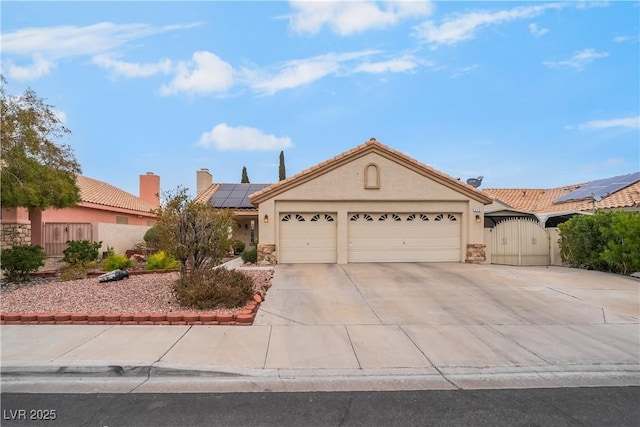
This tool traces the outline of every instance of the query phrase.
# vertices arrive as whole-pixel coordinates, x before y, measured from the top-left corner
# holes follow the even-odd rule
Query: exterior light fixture
[[[268,223],[269,222],[269,218],[268,215],[264,215],[264,220],[263,218],[264,223]]]
[[[481,218],[480,215],[475,215],[475,219],[476,223],[480,223],[481,222]]]

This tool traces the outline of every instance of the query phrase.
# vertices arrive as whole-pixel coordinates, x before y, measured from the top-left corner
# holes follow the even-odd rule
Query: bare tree
[[[230,231],[234,225],[235,220],[231,211],[196,202],[190,199],[185,188],[179,186],[177,189],[164,195],[164,200],[158,212],[160,221],[156,225],[159,234],[160,246],[168,253],[176,258],[181,264],[181,277],[186,275],[188,266],[193,270],[198,270],[219,264],[224,256],[231,248]]]

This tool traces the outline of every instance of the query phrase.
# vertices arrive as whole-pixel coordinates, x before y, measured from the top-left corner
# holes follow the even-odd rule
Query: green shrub
[[[568,221],[559,225],[561,258],[568,266],[625,274],[640,270],[640,212],[614,211],[616,212],[599,212],[594,215],[576,215]]]
[[[234,251],[234,254],[240,254],[244,251],[246,246],[245,243],[239,240],[233,240],[231,244]]]
[[[81,279],[87,278],[88,272],[96,267],[95,261],[83,261],[72,264],[66,265],[60,269],[60,280],[65,281]]]
[[[104,271],[109,271],[131,267],[134,263],[124,255],[118,254],[112,254],[103,260],[101,265]]]
[[[143,237],[143,239],[145,242],[147,250],[154,251],[158,250],[160,246],[160,237],[158,229],[155,225],[147,230]]]
[[[36,272],[39,267],[44,265],[44,259],[45,257],[43,249],[37,245],[27,245],[23,246],[16,246],[10,249],[6,249],[2,250],[0,256],[3,270],[5,271],[7,281],[12,282],[21,282],[29,280],[31,273]]]
[[[150,270],[167,269],[176,269],[180,267],[180,262],[166,253],[165,251],[161,251],[149,256],[147,259],[146,269]]]
[[[253,248],[255,249],[245,250],[241,255],[242,260],[246,263],[247,262],[256,263],[257,261],[257,249]]]
[[[181,306],[199,309],[233,308],[243,306],[253,296],[254,292],[252,279],[244,274],[235,270],[228,270],[224,268],[193,270],[174,283],[173,292],[178,302]]]
[[[102,245],[102,242],[92,242],[88,240],[83,240],[79,241],[67,241],[67,247],[63,252],[64,256],[62,261],[72,265],[83,263],[88,263],[97,261],[99,254],[99,250]]]

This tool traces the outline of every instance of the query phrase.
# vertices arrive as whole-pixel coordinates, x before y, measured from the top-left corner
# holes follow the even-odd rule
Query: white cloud
[[[544,35],[548,33],[548,29],[544,28],[538,28],[537,24],[535,23],[530,23],[528,27],[531,34],[537,37],[543,36]]]
[[[198,145],[205,147],[212,147],[219,150],[228,151],[256,151],[260,150],[269,151],[282,150],[293,146],[291,139],[287,137],[278,137],[264,133],[259,129],[243,126],[233,127],[229,126],[225,123],[220,123],[213,128],[210,132],[203,133],[199,140]]]
[[[507,10],[503,10],[492,12],[471,12],[460,14],[456,14],[446,18],[443,22],[438,25],[433,20],[426,21],[414,27],[414,36],[421,40],[433,45],[454,45],[460,42],[475,38],[477,31],[488,26],[495,25],[517,20],[532,18],[538,16],[551,9],[560,9],[569,5],[568,3],[550,3],[541,5],[518,7]]]
[[[629,117],[619,118],[615,119],[601,120],[594,120],[583,123],[576,126],[566,126],[565,128],[569,129],[586,130],[593,130],[611,128],[619,128],[636,129],[640,129],[640,116],[631,116]]]
[[[633,41],[636,41],[640,38],[636,35],[627,35],[623,36],[617,36],[613,38],[613,41],[616,43],[621,43]]]
[[[583,70],[585,66],[597,59],[609,56],[608,52],[598,52],[593,49],[584,49],[577,52],[569,59],[558,61],[544,61],[543,64],[551,68],[562,68],[566,67],[573,68],[577,70]]]
[[[347,1],[342,2],[334,1],[291,1],[290,5],[294,12],[289,18],[291,29],[297,33],[317,34],[326,24],[335,33],[344,36],[372,29],[378,29],[391,26],[406,18],[427,16],[431,14],[433,8],[430,1],[389,1],[381,4],[377,2]]]
[[[355,67],[354,72],[362,72],[375,74],[391,72],[409,72],[419,66],[415,59],[411,57],[404,57],[402,58],[398,58],[386,61],[374,62],[366,62]]]
[[[185,29],[200,25],[196,23],[180,25],[171,25],[159,27],[146,24],[115,24],[108,21],[86,26],[73,26],[33,27],[2,34],[0,38],[4,62],[13,61],[13,57],[24,57],[33,58],[35,67],[31,67],[31,75],[39,77],[48,73],[51,69],[51,64],[61,59],[112,53],[125,44],[138,39],[166,32]],[[29,71],[24,67],[18,67],[13,70],[18,75],[22,74],[28,77]],[[38,63],[35,58],[40,58]],[[49,68],[45,67],[48,62]]]
[[[452,74],[451,74],[450,78],[456,78],[460,76],[468,73],[478,68],[478,64],[474,64],[466,67],[462,67],[454,69]]]
[[[378,53],[377,51],[369,50],[370,51],[352,52],[339,54],[331,53],[299,60],[292,60],[285,63],[278,67],[276,72],[271,74],[268,71],[243,69],[243,74],[249,85],[256,91],[261,93],[270,95],[285,89],[291,89],[306,85],[325,77],[339,72],[343,63]]]
[[[171,72],[172,68],[172,62],[168,59],[161,60],[156,63],[146,64],[127,62],[115,59],[113,59],[107,55],[97,55],[92,58],[92,62],[97,65],[112,72],[116,76],[121,76],[126,78],[149,77],[160,73],[167,74]]]
[[[616,158],[608,158],[605,163],[605,165],[610,167],[615,166],[619,166],[624,164],[625,162],[624,158],[618,157],[614,157]]]
[[[35,80],[49,73],[51,68],[55,66],[55,63],[48,61],[38,54],[33,54],[33,63],[28,66],[19,66],[10,62],[7,66],[8,77],[20,81],[26,81]]]
[[[201,51],[193,53],[191,61],[181,61],[177,66],[177,71],[176,75],[170,83],[161,88],[162,95],[171,95],[183,92],[190,94],[206,94],[216,92],[223,92],[229,89],[234,83],[234,71],[231,65],[224,61],[214,54],[206,51]]]

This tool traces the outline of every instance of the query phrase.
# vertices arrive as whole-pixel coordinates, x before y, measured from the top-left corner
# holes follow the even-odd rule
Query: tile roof
[[[250,202],[248,197],[253,193],[272,184],[235,183],[214,183],[198,195],[194,200],[199,203],[207,203],[220,208],[226,208],[238,210],[254,210],[256,209]]]
[[[309,168],[284,180],[275,183],[265,188],[250,195],[251,202],[256,204],[269,198],[272,193],[274,195],[305,182],[315,176],[340,165],[369,152],[376,152],[383,155],[386,154],[390,157],[403,162],[411,166],[443,184],[458,189],[456,190],[486,204],[492,203],[489,197],[475,188],[461,181],[439,171],[383,144],[372,138],[370,140],[338,155]]]
[[[107,183],[84,176],[79,175],[76,180],[77,186],[80,188],[81,202],[90,203],[110,207],[130,210],[140,212],[149,213],[158,207],[151,203]]]
[[[594,206],[593,200],[570,201],[559,203],[553,203],[559,197],[569,193],[586,184],[582,183],[568,186],[546,189],[483,189],[484,194],[501,201],[512,208],[537,213],[567,212],[574,211],[592,211]],[[640,208],[640,182],[635,183],[615,192],[595,203],[595,208],[601,209]]]
[[[207,188],[199,194],[197,196],[194,200],[195,202],[200,203],[205,203],[209,201],[211,197],[220,186],[220,184],[215,183],[217,184],[212,184]]]

